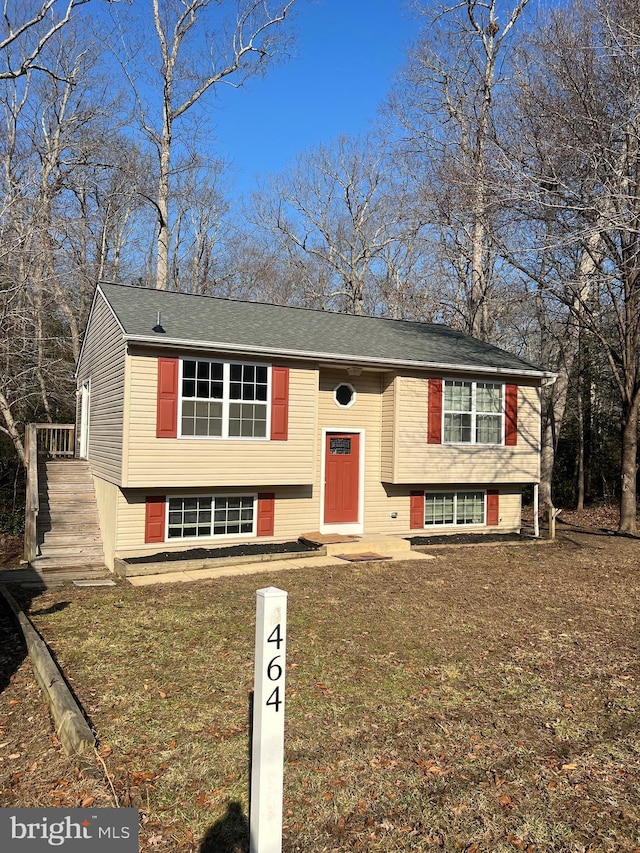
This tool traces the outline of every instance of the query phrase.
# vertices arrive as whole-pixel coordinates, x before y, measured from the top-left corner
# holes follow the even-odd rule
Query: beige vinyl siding
[[[247,542],[284,541],[295,541],[301,534],[316,529],[312,520],[313,505],[311,486],[277,487],[270,489],[256,486],[243,489],[182,489],[160,492],[156,490],[129,490],[119,491],[117,512],[118,516],[118,529],[116,545],[117,556],[148,555],[164,551],[174,552],[199,547],[219,547]],[[190,540],[178,540],[162,543],[145,543],[145,504],[147,495],[156,494],[187,496],[193,494],[217,494],[224,495],[257,493],[268,490],[275,494],[275,520],[273,537],[215,537]]]
[[[386,374],[382,381],[383,385],[381,415],[382,419],[381,430],[381,478],[383,482],[392,482],[393,478],[395,410],[395,374]]]
[[[125,367],[125,346],[120,328],[101,295],[97,295],[77,371],[78,388],[85,380],[90,380],[89,434],[88,457],[93,473],[113,483],[120,483],[122,474],[124,391]]]
[[[114,567],[114,555],[116,548],[116,541],[118,526],[118,507],[120,491],[117,486],[103,479],[94,476],[93,480],[100,525],[106,567],[113,571]]]
[[[132,354],[128,360],[127,452],[125,462],[124,485],[131,488],[140,487],[166,489],[185,487],[203,487],[207,488],[253,486],[257,484],[282,485],[311,484],[316,453],[317,393],[317,371],[313,368],[297,365],[290,366],[289,387],[289,428],[287,441],[235,439],[157,439],[156,434],[157,352],[152,355]]]
[[[540,422],[540,406],[539,389],[530,385],[518,385],[518,441],[515,447],[500,446],[496,447],[445,444],[431,445],[427,443],[428,395],[428,380],[422,377],[398,376],[396,382],[395,436],[394,449],[393,483],[451,483],[480,482],[487,484],[538,482],[539,478]]]

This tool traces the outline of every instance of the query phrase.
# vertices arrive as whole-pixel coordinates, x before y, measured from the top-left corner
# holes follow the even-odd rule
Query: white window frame
[[[442,444],[464,446],[472,446],[495,447],[504,446],[505,440],[505,401],[506,395],[504,383],[487,380],[479,380],[444,378],[442,388],[442,422],[441,426]],[[446,384],[456,382],[471,385],[471,411],[463,411],[446,408]],[[471,441],[455,441],[446,439],[446,414],[458,414],[471,415]],[[478,384],[483,385],[493,385],[501,388],[501,405],[500,412],[477,412],[477,388]],[[496,442],[480,442],[476,441],[477,425],[477,416],[487,414],[500,417],[501,422],[500,433],[500,440]]]
[[[271,430],[272,366],[268,364],[257,362],[234,361],[188,356],[184,356],[179,358],[178,397],[178,437],[182,439],[195,440],[269,441]],[[212,402],[199,397],[187,398],[183,397],[183,367],[185,361],[192,361],[219,364],[223,365],[223,397],[219,400],[212,401],[222,403],[222,432],[221,436],[203,435],[185,435],[182,431],[182,423],[183,403],[191,401]],[[253,401],[231,400],[230,395],[230,374],[232,365],[255,367],[267,367],[267,401]],[[266,411],[265,436],[229,436],[229,415],[231,403],[243,403],[264,405]]]
[[[425,529],[436,530],[447,528],[466,529],[483,527],[487,527],[487,490],[480,488],[461,488],[459,489],[430,489],[424,491],[424,504],[423,523]],[[477,493],[483,495],[483,521],[476,523],[462,523],[457,521],[457,506],[458,496],[465,493]],[[427,502],[427,495],[443,496],[446,495],[453,495],[453,515],[454,519],[452,522],[438,523],[431,523],[427,524],[426,518]]]
[[[347,409],[352,407],[355,403],[357,398],[357,394],[356,390],[352,384],[348,382],[340,382],[335,387],[333,393],[334,402],[337,407],[341,409]],[[337,396],[338,389],[344,386],[349,388],[352,394],[351,399],[348,404],[343,404],[338,401]]]
[[[166,511],[164,541],[168,543],[215,541],[225,541],[257,537],[258,493],[244,492],[235,494],[231,493],[220,494],[202,493],[187,495],[183,494],[173,495],[167,495],[166,502]],[[253,502],[252,532],[246,532],[218,534],[211,533],[207,536],[169,537],[170,500],[186,500],[194,498],[199,499],[206,498],[210,499],[212,504],[211,530],[213,531],[215,506],[214,502],[219,499],[251,498]]]

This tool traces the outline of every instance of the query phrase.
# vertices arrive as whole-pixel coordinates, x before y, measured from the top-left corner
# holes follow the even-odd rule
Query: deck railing
[[[25,432],[26,497],[25,516],[24,559],[30,563],[37,555],[37,521],[39,506],[38,462],[40,458],[72,458],[75,454],[75,429],[73,425],[37,423],[27,425]]]

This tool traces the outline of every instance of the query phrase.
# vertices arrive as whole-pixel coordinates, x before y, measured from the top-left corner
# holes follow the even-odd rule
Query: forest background
[[[557,381],[543,389],[542,503],[581,506],[588,500],[620,501],[620,532],[635,534],[640,350],[640,22],[636,0],[459,0],[448,5],[414,3],[415,37],[368,133],[337,138],[305,150],[279,174],[263,175],[258,189],[244,199],[232,194],[229,163],[215,150],[215,115],[209,104],[217,90],[238,88],[286,59],[295,48],[296,13],[308,0],[4,0],[0,28],[0,531],[20,532],[25,424],[32,421],[69,422],[75,418],[74,369],[95,285],[100,280],[327,310],[446,323],[558,373]]]

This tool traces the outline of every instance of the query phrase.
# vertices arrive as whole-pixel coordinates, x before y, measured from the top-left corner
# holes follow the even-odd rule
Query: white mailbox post
[[[273,587],[257,590],[252,758],[250,806],[250,853],[281,853],[282,848],[285,682],[286,654],[286,624],[287,592]]]

